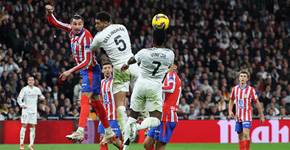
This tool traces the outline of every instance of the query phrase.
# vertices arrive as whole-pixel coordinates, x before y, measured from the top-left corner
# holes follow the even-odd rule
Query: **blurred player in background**
[[[232,110],[234,103],[235,100],[236,104],[236,116],[235,114],[236,127],[235,131],[238,133],[239,139],[239,144],[240,150],[250,150],[250,130],[251,126],[252,116],[251,102],[254,101],[260,115],[260,121],[262,125],[265,121],[261,106],[259,102],[258,97],[254,88],[248,85],[247,82],[250,78],[250,73],[247,71],[243,71],[238,72],[239,80],[239,85],[234,86],[230,97],[229,108],[229,116],[230,118],[234,117]]]
[[[139,76],[136,82],[131,98],[131,110],[130,116],[127,122],[125,127],[124,142],[123,149],[128,149],[130,142],[134,140],[138,130],[159,126],[162,112],[162,81],[164,77],[169,66],[173,65],[174,59],[174,54],[172,50],[164,48],[164,44],[166,39],[165,31],[161,30],[154,30],[153,35],[153,48],[143,49],[138,52],[135,56],[130,58],[127,63],[122,66],[121,71],[123,71],[129,68],[129,65],[136,63],[140,63],[140,69]],[[136,123],[139,113],[143,111],[145,106],[150,113],[150,117],[146,118],[140,125]]]
[[[120,71],[121,66],[126,63],[126,61],[132,57],[133,55],[131,48],[131,44],[128,32],[125,26],[118,24],[110,24],[111,17],[108,13],[104,12],[100,12],[96,18],[96,24],[95,26],[99,32],[95,36],[93,41],[91,45],[91,50],[95,50],[98,48],[103,48],[110,59],[114,67],[113,76],[113,92],[115,100],[117,105],[118,123],[123,134],[125,125],[128,119],[126,111],[125,103],[126,97],[126,92],[129,92],[129,84],[133,88],[134,84],[137,79],[139,70],[137,64],[132,65],[129,69],[123,72]]]
[[[168,72],[164,81],[162,89],[164,102],[162,110],[163,110],[162,115],[161,124],[157,127],[152,127],[149,131],[145,140],[143,144],[146,150],[154,150],[154,146],[155,142],[156,144],[155,150],[164,150],[171,137],[172,133],[176,126],[178,121],[177,111],[179,107],[179,101],[181,93],[181,82],[179,77],[176,72],[177,71],[178,61],[175,60],[173,65],[168,69]]]
[[[34,86],[34,77],[30,76],[28,79],[28,85],[26,86],[22,89],[21,90],[18,98],[17,101],[19,105],[22,109],[22,113],[21,118],[22,127],[20,131],[20,150],[24,150],[23,144],[24,144],[25,133],[28,123],[30,126],[30,143],[27,147],[31,150],[33,150],[33,146],[35,137],[35,126],[37,123],[37,105],[38,99],[43,100],[44,102],[45,98],[42,94],[39,88]],[[23,102],[21,101],[24,100]]]
[[[101,69],[98,63],[94,52],[91,51],[90,46],[92,39],[90,32],[84,28],[84,22],[83,18],[79,15],[75,15],[70,19],[70,24],[66,24],[59,21],[54,17],[53,13],[53,9],[51,5],[46,5],[47,14],[47,18],[50,23],[54,26],[68,32],[70,37],[72,53],[77,64],[77,66],[66,71],[61,74],[60,77],[63,80],[73,72],[81,70],[80,74],[82,75],[83,80],[82,85],[81,106],[81,110],[79,120],[79,126],[76,132],[72,132],[74,133],[65,137],[69,139],[81,141],[84,140],[84,128],[90,113],[89,101],[91,98],[91,103],[101,121],[105,128],[105,134],[103,139],[100,143],[105,143],[116,136],[110,127],[107,117],[106,112],[101,102],[100,92],[101,84]]]
[[[107,117],[109,121],[111,127],[117,136],[117,138],[113,139],[112,142],[118,149],[122,149],[122,142],[119,138],[121,134],[117,120],[116,102],[115,101],[113,94],[113,75],[112,77],[113,69],[112,64],[109,62],[104,62],[102,68],[102,74],[103,72],[105,78],[101,81],[101,94],[103,102],[104,107],[107,113]],[[98,129],[99,134],[100,132],[100,140],[102,140],[105,132],[102,123],[100,123]],[[100,146],[100,150],[108,150],[108,148],[107,144]]]

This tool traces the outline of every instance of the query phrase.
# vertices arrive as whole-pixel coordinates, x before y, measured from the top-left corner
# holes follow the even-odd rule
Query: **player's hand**
[[[60,76],[61,80],[63,81],[69,76],[71,72],[70,71],[67,71],[63,72]]]
[[[51,14],[53,11],[53,7],[50,5],[46,5],[45,7],[48,14]]]
[[[124,64],[121,68],[121,72],[126,71],[129,67],[129,65]]]
[[[229,118],[232,118],[230,119],[234,118],[234,115],[232,111],[229,111]]]
[[[264,115],[262,114],[261,114],[260,118],[260,122],[262,125],[265,121]]]
[[[23,105],[22,107],[23,109],[27,109],[27,106]]]

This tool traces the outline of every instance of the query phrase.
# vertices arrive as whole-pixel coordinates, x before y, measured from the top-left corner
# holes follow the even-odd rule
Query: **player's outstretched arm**
[[[264,115],[259,101],[258,99],[256,102],[255,100],[255,104],[258,110],[260,117],[260,122],[262,125],[265,121]]]
[[[46,8],[45,6],[47,13],[47,18],[50,24],[57,28],[59,28],[65,31],[69,32],[71,31],[71,27],[70,25],[57,20],[53,14],[53,9],[51,5],[46,5]]]
[[[128,66],[137,62],[134,56],[130,58],[127,62],[127,64],[124,64],[121,68],[121,70],[122,72],[128,69],[130,67]]]

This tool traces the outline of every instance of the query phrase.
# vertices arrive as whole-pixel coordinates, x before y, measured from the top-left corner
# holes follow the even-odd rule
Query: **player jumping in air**
[[[123,135],[125,125],[127,121],[127,117],[126,110],[125,106],[126,92],[129,92],[129,84],[133,88],[134,84],[137,79],[139,70],[137,64],[132,65],[129,69],[123,72],[120,71],[121,66],[126,63],[127,60],[133,56],[131,48],[131,44],[128,32],[125,26],[118,24],[110,24],[110,20],[111,18],[109,14],[105,12],[100,12],[96,18],[96,24],[95,26],[99,32],[95,36],[91,45],[91,50],[95,50],[98,48],[103,48],[110,59],[114,67],[113,76],[113,91],[114,97],[116,101],[118,118],[117,120]]]
[[[39,88],[34,86],[34,77],[30,76],[28,79],[28,86],[26,86],[22,89],[21,90],[18,98],[17,101],[22,109],[22,113],[21,118],[22,127],[20,133],[20,150],[24,150],[23,144],[25,135],[26,127],[27,129],[27,124],[30,124],[30,143],[28,147],[31,150],[33,150],[33,146],[35,137],[35,126],[37,123],[37,103],[38,99],[43,100],[44,102],[45,98],[42,94]],[[23,102],[21,101],[24,100]]]
[[[171,137],[172,134],[178,122],[177,111],[179,107],[179,103],[181,92],[181,82],[179,77],[176,72],[177,71],[178,61],[175,60],[173,65],[167,70],[169,70],[164,81],[162,89],[164,102],[162,110],[163,110],[162,114],[161,123],[158,127],[152,127],[149,131],[145,140],[143,144],[146,150],[153,150],[154,148],[153,147],[156,143],[155,150],[164,150]]]
[[[65,136],[69,139],[81,141],[84,140],[84,128],[86,124],[90,112],[89,101],[91,98],[91,104],[97,113],[99,118],[104,126],[105,130],[105,134],[103,139],[99,144],[106,143],[111,139],[115,138],[116,136],[109,124],[107,117],[106,112],[101,102],[100,92],[101,84],[101,69],[99,65],[95,56],[95,52],[90,50],[90,46],[92,39],[90,32],[84,28],[84,22],[83,18],[79,15],[75,15],[70,19],[70,24],[66,24],[59,21],[54,17],[53,13],[53,9],[51,5],[46,5],[47,14],[47,18],[50,23],[54,26],[68,32],[70,37],[72,53],[77,64],[77,66],[66,71],[61,74],[60,77],[63,80],[73,72],[81,70],[80,74],[82,75],[83,80],[82,85],[81,106],[81,110],[79,120],[79,126],[76,132],[70,135]]]
[[[143,49],[138,52],[135,56],[130,58],[127,63],[122,66],[121,71],[124,71],[129,68],[129,65],[136,63],[140,63],[140,69],[139,76],[136,82],[131,98],[131,110],[130,116],[127,122],[125,127],[124,142],[123,149],[128,149],[130,142],[134,140],[138,130],[159,126],[162,112],[162,81],[164,77],[169,66],[173,65],[174,59],[174,54],[172,50],[164,48],[164,45],[166,37],[165,31],[161,30],[154,30],[153,35],[153,48]],[[150,117],[145,119],[140,125],[136,123],[139,113],[143,111],[145,106],[150,113]]]
[[[105,78],[101,81],[101,94],[103,102],[104,107],[107,113],[107,117],[109,121],[111,127],[117,136],[117,138],[113,139],[112,142],[118,149],[122,149],[122,142],[119,138],[121,134],[121,132],[118,125],[117,118],[116,103],[113,94],[113,78],[112,74],[113,70],[112,65],[110,62],[104,62],[102,68],[102,74],[103,72]],[[100,140],[102,140],[105,132],[102,123],[100,123],[98,129],[99,134],[100,132]],[[100,146],[100,150],[108,150],[108,148],[107,144]]]
[[[247,82],[248,81],[250,77],[250,73],[247,71],[242,71],[238,72],[239,80],[239,85],[237,85],[232,88],[232,92],[230,97],[229,108],[229,116],[230,118],[234,117],[232,110],[234,103],[235,100],[236,104],[236,116],[235,114],[236,127],[235,131],[238,133],[239,139],[239,144],[240,150],[250,150],[250,130],[251,126],[252,116],[251,102],[254,101],[260,115],[260,121],[262,125],[265,121],[261,106],[259,102],[258,97],[254,88],[248,85]]]

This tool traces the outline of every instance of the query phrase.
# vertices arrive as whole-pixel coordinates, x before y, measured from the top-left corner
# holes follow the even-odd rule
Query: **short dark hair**
[[[175,59],[173,64],[177,66],[178,67],[179,62],[176,60]]]
[[[84,21],[83,17],[78,14],[75,14],[70,20],[71,23],[73,20],[74,19],[78,20],[79,19],[83,20],[81,21],[84,22]]]
[[[96,19],[101,21],[102,22],[110,22],[110,20],[111,18],[109,13],[103,11],[103,12],[98,13],[97,17],[96,18]]]
[[[105,61],[102,66],[107,65],[111,65],[113,67],[111,62],[109,61]]]
[[[158,46],[162,46],[164,43],[166,38],[166,34],[164,30],[154,30],[153,33],[153,42]]]

